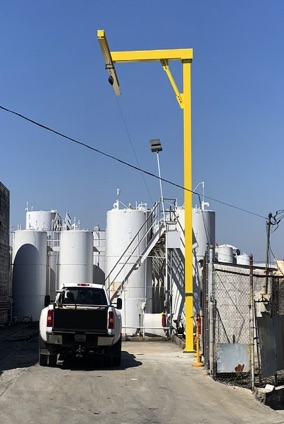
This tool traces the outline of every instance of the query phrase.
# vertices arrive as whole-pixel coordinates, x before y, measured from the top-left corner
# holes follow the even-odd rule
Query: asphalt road
[[[0,424],[7,424],[83,424],[87,423],[110,424],[171,424],[232,423],[269,424],[284,423],[284,414],[280,411],[275,411],[257,401],[249,390],[230,387],[214,381],[208,376],[203,368],[196,368],[192,366],[194,359],[193,355],[184,353],[181,348],[171,342],[143,342],[131,341],[123,342],[122,364],[120,368],[105,368],[101,359],[86,361],[75,361],[69,364],[59,363],[56,368],[39,367],[37,360],[37,327],[32,329],[8,334],[3,338],[0,330]]]

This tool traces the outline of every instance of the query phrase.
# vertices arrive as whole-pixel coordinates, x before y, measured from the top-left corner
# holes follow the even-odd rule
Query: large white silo
[[[207,249],[207,245],[215,246],[215,211],[198,208],[192,208],[192,223],[193,239],[192,241],[193,245],[193,249],[198,260],[203,259]],[[185,229],[184,218],[185,213],[184,208],[177,208],[176,213],[178,217],[178,222],[177,229],[181,235],[181,239],[184,240],[184,233],[183,233]],[[184,254],[184,248],[183,251]]]
[[[46,281],[47,259],[47,235],[45,231],[18,230],[14,232],[12,263],[13,273],[12,283],[13,303],[13,317],[19,321],[30,319],[38,322],[40,313],[44,305],[44,298],[46,294]]]
[[[215,246],[215,211],[198,208],[192,208],[192,259],[193,267],[192,271],[193,275],[194,307],[194,312],[199,313],[202,300],[201,296],[202,292],[202,278],[201,273],[202,261],[206,253],[207,245],[211,245]],[[180,288],[180,284],[177,286],[173,286],[172,302],[174,309],[173,311],[175,319],[179,318],[176,313],[177,310],[179,315],[184,301]],[[177,219],[178,222],[177,229],[180,233],[182,242],[181,245],[181,250],[184,256],[185,253],[184,244],[185,238],[184,239],[185,224],[185,212],[184,208],[178,207],[176,211]],[[179,282],[182,284],[185,282]]]
[[[192,211],[193,244],[193,267],[194,289],[194,305],[195,313],[199,313],[202,306],[202,294],[203,290],[202,283],[202,272],[203,260],[207,250],[207,246],[211,246],[215,247],[215,211],[210,210],[206,210],[202,207],[203,208],[199,208],[195,207]]]
[[[122,297],[123,301],[122,320],[123,318],[123,332],[130,335],[136,333],[137,329],[141,327],[143,310],[145,308],[147,296],[147,280],[151,286],[151,268],[149,264],[149,260],[145,259],[140,265],[135,265],[137,261],[141,256],[147,245],[148,240],[147,231],[147,222],[148,211],[145,207],[119,209],[117,201],[112,210],[107,212],[106,248],[106,287],[110,289],[110,295],[118,295]]]
[[[80,282],[93,283],[93,236],[92,232],[84,230],[65,230],[60,233],[59,267],[59,287],[61,287],[63,283],[76,283]]]

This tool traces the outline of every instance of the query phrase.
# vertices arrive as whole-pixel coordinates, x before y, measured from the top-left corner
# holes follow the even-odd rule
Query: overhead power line
[[[106,157],[122,164],[145,174],[152,177],[160,180],[170,185],[186,191],[188,191],[198,196],[198,194],[192,190],[179,184],[173,182],[159,176],[151,172],[145,170],[137,166],[131,164],[123,160],[102,151],[85,143],[75,139],[60,132],[51,128],[32,119],[20,113],[14,111],[5,107],[0,105],[0,109],[7,112],[19,117],[39,127],[44,129],[65,139],[72,142],[84,147]],[[248,210],[208,196],[203,197],[207,199],[223,205],[240,211],[246,213],[262,218],[266,220],[266,217]]]
[[[127,134],[129,142],[130,142],[138,167],[140,168],[140,164],[134,147],[130,133],[127,126],[126,121],[123,114],[121,107],[118,101],[117,96],[115,96],[117,105],[120,113],[120,116]],[[146,182],[144,174],[140,171],[144,184],[148,193],[149,198],[153,204],[153,201],[150,193],[149,188]]]

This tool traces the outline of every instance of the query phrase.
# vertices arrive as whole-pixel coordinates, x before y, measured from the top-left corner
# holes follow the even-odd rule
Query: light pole
[[[162,150],[162,146],[160,140],[161,139],[154,139],[150,140],[150,148],[153,153],[156,153],[157,159],[158,172],[160,187],[160,192],[162,208],[162,221],[166,231],[165,232],[165,268],[164,281],[165,297],[166,307],[171,318],[171,308],[169,308],[169,307],[171,300],[169,299],[168,268],[168,255],[167,230],[167,226],[165,220],[164,197],[163,198],[162,184],[160,167],[159,158],[159,154]],[[159,223],[160,225],[160,221],[159,219]]]
[[[150,146],[151,152],[156,153],[157,159],[158,173],[160,188],[160,192],[162,207],[162,218],[164,222],[165,220],[164,199],[163,195],[162,186],[161,173],[160,169],[159,154],[162,150],[162,146],[160,140],[161,139],[153,139],[151,140],[150,141]]]

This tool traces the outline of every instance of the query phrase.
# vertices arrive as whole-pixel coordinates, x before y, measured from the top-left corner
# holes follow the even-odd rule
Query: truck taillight
[[[47,315],[47,327],[52,327],[53,325],[53,310],[51,309],[49,309]]]
[[[114,329],[115,327],[115,320],[114,313],[113,311],[109,311],[108,327],[108,329]]]

